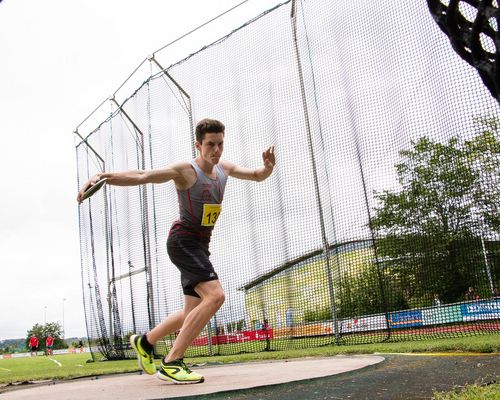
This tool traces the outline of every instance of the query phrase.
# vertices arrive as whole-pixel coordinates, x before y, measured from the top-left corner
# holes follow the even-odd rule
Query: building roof
[[[325,249],[321,248],[310,252],[286,262],[283,264],[269,271],[258,276],[246,284],[238,288],[238,290],[247,291],[281,273],[282,272],[292,268],[307,260],[325,253]],[[371,239],[362,239],[360,240],[356,240],[330,245],[329,249],[331,254],[333,251],[340,252],[344,252],[359,248],[365,248],[371,245]]]

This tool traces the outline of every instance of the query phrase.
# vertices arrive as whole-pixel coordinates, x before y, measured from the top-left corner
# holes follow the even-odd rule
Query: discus
[[[83,201],[95,194],[98,191],[106,184],[107,178],[101,178],[97,183],[92,186],[89,187],[84,193],[82,197],[82,201]]]

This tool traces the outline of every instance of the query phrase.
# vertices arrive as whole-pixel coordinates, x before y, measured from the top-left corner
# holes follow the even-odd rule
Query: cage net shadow
[[[415,340],[500,332],[500,298],[494,293],[500,278],[500,147],[498,105],[474,68],[458,56],[423,2],[350,1],[307,0],[280,4],[210,45],[163,69],[159,55],[152,62],[152,72],[145,82],[76,146],[79,186],[97,172],[160,168],[172,162],[194,158],[193,124],[205,117],[220,119],[226,126],[224,158],[248,167],[261,166],[261,151],[270,144],[276,145],[277,164],[272,176],[262,183],[229,179],[222,212],[211,239],[211,258],[226,294],[225,303],[186,352],[186,356],[218,355],[330,345]],[[135,356],[127,342],[132,333],[145,333],[183,305],[179,273],[166,254],[166,237],[179,209],[173,183],[132,187],[108,186],[80,206],[81,272],[88,335],[94,359],[117,359]],[[175,337],[175,333],[156,344],[156,354],[167,353]]]

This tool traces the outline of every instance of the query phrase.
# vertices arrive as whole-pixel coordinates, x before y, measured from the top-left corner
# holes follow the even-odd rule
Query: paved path
[[[451,353],[433,354],[383,354],[385,361],[360,370],[308,380],[291,382],[286,384],[219,393],[208,394],[201,397],[204,400],[348,400],[431,400],[435,392],[449,391],[462,388],[465,384],[474,384],[487,385],[498,380],[500,376],[500,353],[490,354]],[[200,397],[181,397],[183,400],[200,400]]]
[[[13,390],[0,394],[0,400],[77,400],[98,399],[115,400],[161,399],[188,396],[192,396],[238,390],[335,375],[359,369],[382,362],[385,358],[374,355],[367,356],[339,356],[319,358],[308,358],[278,361],[253,362],[194,368],[205,376],[205,382],[200,384],[182,385],[175,385],[159,380],[154,376],[130,374],[78,380],[48,384],[42,384],[32,387]]]

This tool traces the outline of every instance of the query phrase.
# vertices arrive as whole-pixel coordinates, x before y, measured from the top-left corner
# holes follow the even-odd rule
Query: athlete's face
[[[217,164],[221,157],[223,151],[224,137],[224,133],[206,133],[202,143],[196,142],[196,147],[199,151],[202,159],[212,164]]]

